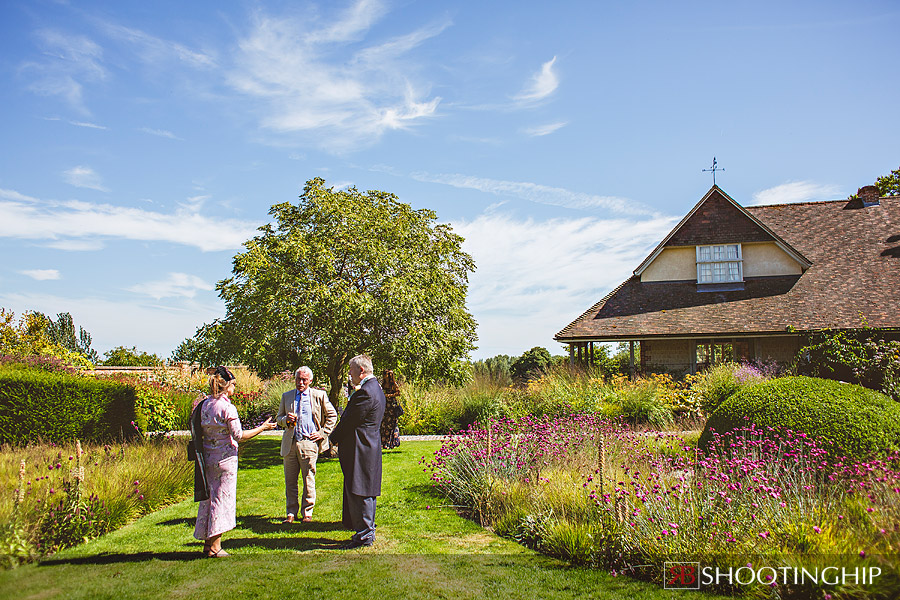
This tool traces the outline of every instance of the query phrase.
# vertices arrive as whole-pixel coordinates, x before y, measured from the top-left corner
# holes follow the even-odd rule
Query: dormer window
[[[724,245],[696,246],[697,284],[733,283],[743,281],[741,244],[726,244]]]

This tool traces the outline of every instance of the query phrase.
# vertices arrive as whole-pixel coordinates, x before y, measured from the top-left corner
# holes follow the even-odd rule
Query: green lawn
[[[341,477],[337,460],[320,461],[317,478],[318,498],[313,524],[283,526],[284,490],[278,438],[262,437],[249,442],[241,457],[238,481],[238,527],[223,536],[223,547],[233,556],[221,559],[200,559],[201,544],[192,537],[196,505],[189,500],[164,509],[118,531],[53,556],[43,562],[0,573],[0,598],[30,599],[128,598],[239,598],[354,597],[389,598],[588,598],[671,599],[676,592],[594,570],[574,567],[540,555],[494,535],[460,516],[432,492],[419,458],[432,455],[439,442],[408,442],[384,455],[384,494],[379,500],[377,516],[378,536],[375,547],[348,551],[335,548],[351,534],[340,529]],[[715,596],[704,594],[692,597],[706,599]]]

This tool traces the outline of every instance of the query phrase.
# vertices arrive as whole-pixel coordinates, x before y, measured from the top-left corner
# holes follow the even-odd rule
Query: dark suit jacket
[[[382,451],[380,428],[385,411],[386,399],[377,379],[373,377],[365,381],[360,388],[350,397],[341,417],[330,437],[332,441],[338,444],[338,455],[344,478],[344,488],[351,493],[361,496],[379,496],[381,492],[382,464]]]

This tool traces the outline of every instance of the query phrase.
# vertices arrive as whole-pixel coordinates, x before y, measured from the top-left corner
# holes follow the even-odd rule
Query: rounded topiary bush
[[[700,448],[707,449],[715,433],[721,434],[746,427],[751,423],[761,427],[785,428],[834,445],[829,449],[833,454],[846,456],[852,459],[862,459],[900,449],[900,404],[881,393],[856,385],[808,377],[783,377],[748,386],[729,397],[710,416],[699,441]]]

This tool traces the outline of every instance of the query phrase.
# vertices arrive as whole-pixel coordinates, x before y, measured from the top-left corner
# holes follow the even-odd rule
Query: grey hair
[[[355,366],[361,369],[365,373],[369,374],[373,374],[374,371],[372,363],[372,359],[368,355],[362,354],[352,357],[349,363],[351,367]]]
[[[313,372],[310,367],[306,366],[301,366],[295,371],[294,376],[296,380],[297,375],[302,372],[306,372],[309,376],[310,377],[310,381],[312,381],[314,377]]]

